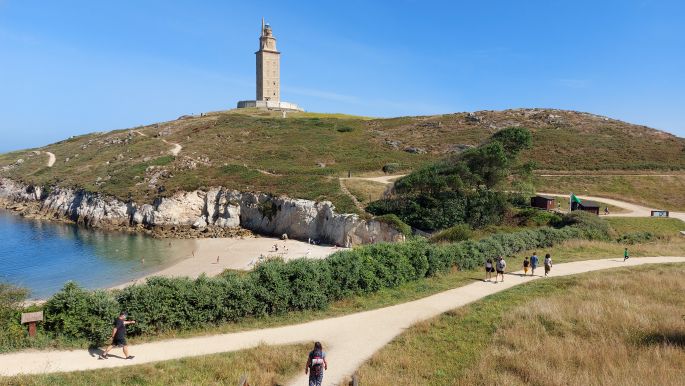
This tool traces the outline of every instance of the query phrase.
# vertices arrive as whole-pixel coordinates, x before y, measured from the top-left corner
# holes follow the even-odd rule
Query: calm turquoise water
[[[170,265],[186,253],[191,246],[192,240],[161,240],[143,236],[90,230],[71,225],[25,219],[0,210],[0,282],[6,282],[31,289],[30,298],[45,298],[59,290],[66,282],[71,280],[86,288],[104,288],[132,280]]]

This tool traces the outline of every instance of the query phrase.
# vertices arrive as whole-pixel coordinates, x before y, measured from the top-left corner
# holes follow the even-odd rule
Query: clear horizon
[[[582,111],[644,125],[685,137],[685,22],[681,23],[685,5],[676,1],[625,1],[589,2],[531,1],[524,4],[501,1],[471,3],[401,1],[397,2],[291,3],[263,1],[258,4],[178,1],[172,5],[159,1],[100,4],[78,0],[57,5],[32,1],[0,0],[0,131],[3,135],[0,152],[46,145],[74,135],[125,128],[174,119],[181,115],[234,108],[237,100],[254,99],[254,58],[262,16],[272,25],[282,56],[281,71],[282,99],[313,111],[384,117],[517,108],[553,108]]]

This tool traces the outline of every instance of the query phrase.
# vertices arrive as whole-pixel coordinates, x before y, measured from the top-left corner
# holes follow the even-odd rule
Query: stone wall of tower
[[[268,100],[269,101],[280,101],[280,52],[260,49],[256,54],[256,72],[257,84],[256,99],[260,101]]]

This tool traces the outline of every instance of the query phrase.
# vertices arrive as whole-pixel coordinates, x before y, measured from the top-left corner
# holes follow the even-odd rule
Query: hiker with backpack
[[[524,276],[527,275],[528,269],[529,271],[530,262],[528,257],[526,256],[524,259],[523,264]]]
[[[485,272],[486,272],[484,281],[491,281],[492,274],[495,270],[492,259],[488,258],[485,263]]]
[[[315,342],[313,350],[309,353],[307,363],[305,369],[305,374],[309,374],[309,386],[321,386],[323,379],[323,374],[324,370],[327,370],[327,366],[326,355],[322,348],[322,344],[319,342]]]
[[[545,256],[544,263],[545,273],[545,277],[547,277],[552,267],[552,261],[551,257],[549,253],[548,252]]]
[[[538,263],[539,260],[536,252],[531,256],[530,260],[531,272],[531,276],[534,276],[534,272],[537,267]]]
[[[629,257],[629,254],[627,246],[624,250],[624,262],[628,259],[629,259],[630,255]]]
[[[506,262],[502,256],[500,256],[496,264],[496,274],[495,283],[497,283],[497,279],[500,274],[502,277],[501,281],[503,282],[504,277],[504,273],[506,266]]]

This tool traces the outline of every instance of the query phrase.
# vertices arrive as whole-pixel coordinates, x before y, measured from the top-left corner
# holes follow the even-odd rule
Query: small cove
[[[28,288],[32,299],[46,298],[58,291],[68,281],[74,281],[88,289],[105,288],[133,280],[168,267],[191,253],[194,247],[194,240],[161,240],[142,235],[86,229],[75,225],[27,219],[0,210],[0,282]]]

